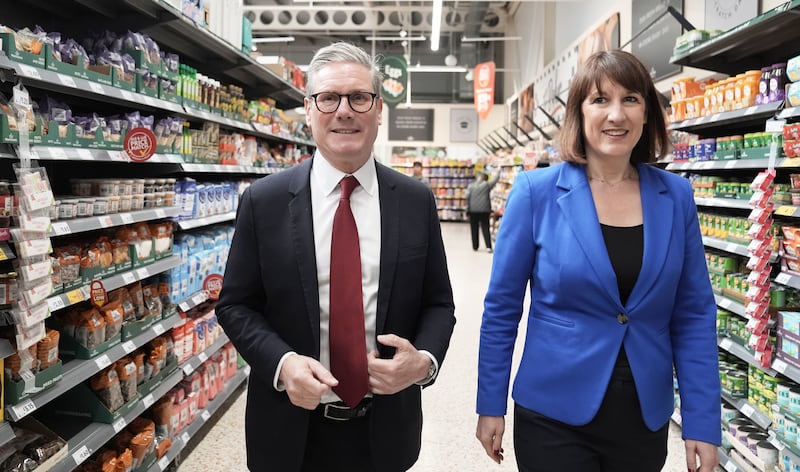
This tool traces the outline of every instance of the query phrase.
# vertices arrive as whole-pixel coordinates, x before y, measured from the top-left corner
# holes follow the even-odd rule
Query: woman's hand
[[[685,442],[686,457],[687,467],[689,472],[713,472],[719,463],[719,457],[717,447],[713,444],[695,440],[687,439]],[[697,459],[698,455],[700,460],[700,467],[697,466]]]
[[[479,415],[476,431],[476,437],[481,443],[489,457],[499,465],[503,459],[503,455],[502,440],[505,428],[505,424],[503,415],[498,417]]]

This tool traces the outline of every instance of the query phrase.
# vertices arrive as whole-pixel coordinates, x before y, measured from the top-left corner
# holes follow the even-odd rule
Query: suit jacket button
[[[617,315],[617,320],[619,323],[624,325],[625,324],[628,322],[628,318],[626,314],[622,313],[621,313]]]

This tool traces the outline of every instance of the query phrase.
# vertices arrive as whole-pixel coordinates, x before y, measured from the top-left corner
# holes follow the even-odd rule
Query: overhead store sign
[[[406,101],[408,82],[408,67],[405,58],[401,56],[391,55],[385,55],[381,64],[382,71],[384,75],[384,79],[381,85],[381,95],[384,101],[390,108],[394,108],[398,104]]]
[[[481,119],[486,119],[493,105],[494,99],[495,77],[495,62],[488,62],[477,64],[474,71],[474,101],[476,110]]]

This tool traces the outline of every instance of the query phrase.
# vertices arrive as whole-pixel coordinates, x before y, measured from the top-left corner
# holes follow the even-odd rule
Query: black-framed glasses
[[[349,106],[352,111],[359,113],[365,113],[371,110],[377,97],[377,93],[363,92],[355,92],[348,94],[340,94],[332,92],[320,92],[309,96],[313,99],[318,110],[323,113],[333,113],[339,108],[342,98],[346,98]]]

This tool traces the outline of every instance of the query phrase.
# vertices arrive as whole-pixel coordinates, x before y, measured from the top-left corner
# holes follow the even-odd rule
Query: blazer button
[[[625,324],[628,322],[628,318],[626,314],[622,313],[621,313],[617,315],[617,320],[619,323],[624,325]]]

